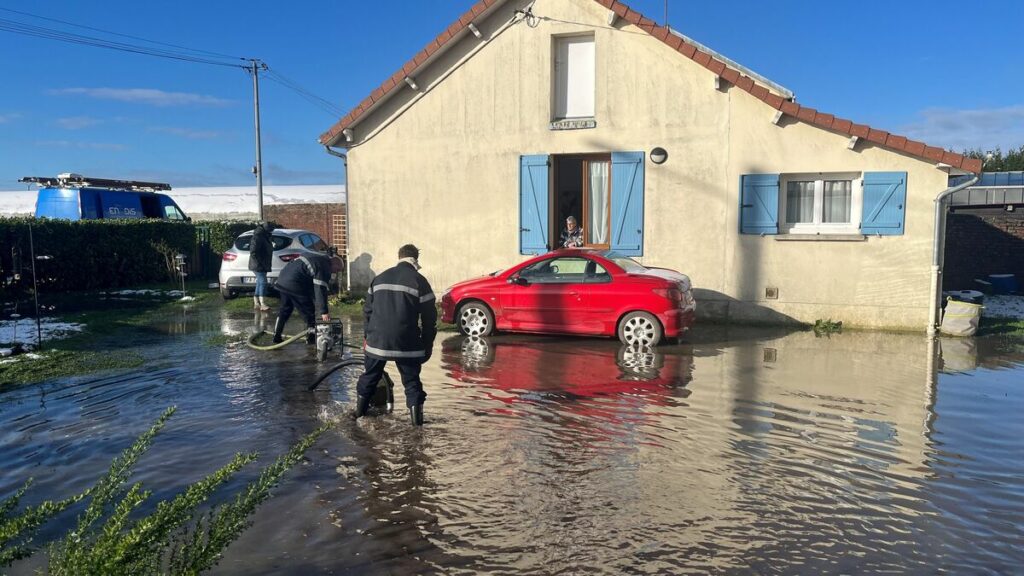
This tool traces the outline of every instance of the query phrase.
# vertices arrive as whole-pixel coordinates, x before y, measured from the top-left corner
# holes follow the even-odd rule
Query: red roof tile
[[[738,88],[749,93],[786,114],[832,131],[867,139],[884,147],[935,162],[940,162],[972,172],[980,172],[982,163],[980,159],[974,159],[883,131],[862,125],[786,101],[763,86],[690,44],[617,0],[594,0],[599,4],[615,12],[619,17],[640,28],[678,52],[704,66]],[[477,17],[489,8],[502,0],[479,0],[464,14],[379,87],[372,91],[371,95],[320,137],[321,143],[327,144],[345,129],[357,122],[370,108],[372,104],[386,97],[391,91],[401,88],[404,83],[398,80],[397,76],[410,76],[432,55],[446,46]]]

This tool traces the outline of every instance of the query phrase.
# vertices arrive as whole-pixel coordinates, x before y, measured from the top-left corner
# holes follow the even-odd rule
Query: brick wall
[[[338,247],[339,255],[345,255],[347,247],[346,231],[345,204],[341,203],[295,204],[268,205],[264,207],[265,218],[275,222],[282,227],[289,228],[305,229],[316,233],[329,244]]]
[[[1016,275],[1019,282],[1024,283],[1024,212],[1007,213],[1001,210],[997,213],[952,213],[948,215],[947,226],[943,290],[976,289],[975,278],[984,279],[990,274],[1011,273]]]

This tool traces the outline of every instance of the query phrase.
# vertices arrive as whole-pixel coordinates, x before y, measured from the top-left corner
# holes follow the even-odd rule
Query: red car
[[[441,299],[442,321],[456,325],[462,334],[472,336],[487,336],[495,331],[616,336],[625,344],[633,346],[655,346],[665,338],[679,338],[694,322],[695,306],[689,278],[681,273],[666,269],[645,267],[631,259],[612,251],[583,249],[562,249],[539,256],[503,271],[459,283],[446,290]]]

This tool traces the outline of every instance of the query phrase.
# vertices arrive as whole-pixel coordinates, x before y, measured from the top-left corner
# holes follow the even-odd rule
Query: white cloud
[[[7,114],[0,114],[0,124],[6,123],[16,119],[20,117],[20,114],[16,113],[11,113]]]
[[[54,123],[60,127],[69,130],[78,130],[83,129],[102,123],[102,120],[85,116],[74,116],[76,117],[58,118]]]
[[[219,138],[223,133],[211,130],[196,130],[187,128],[175,127],[170,127],[154,126],[147,129],[152,132],[159,132],[194,140],[206,140]]]
[[[89,149],[94,150],[122,151],[128,148],[121,144],[71,141],[67,140],[46,140],[36,142],[36,146],[63,148]]]
[[[902,131],[909,137],[934,145],[957,151],[968,149],[992,150],[999,147],[1005,150],[1018,148],[1024,145],[1024,104],[998,108],[966,109],[930,108],[920,111],[915,121],[903,127]]]
[[[191,105],[220,107],[230,105],[232,101],[202,94],[178,92],[170,92],[158,89],[142,88],[85,88],[77,87],[48,90],[48,94],[59,95],[82,95],[92,98],[144,104],[161,107],[174,106],[187,106]]]

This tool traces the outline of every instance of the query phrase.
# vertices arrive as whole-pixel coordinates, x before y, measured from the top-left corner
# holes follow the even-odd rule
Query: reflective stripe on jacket
[[[327,297],[331,275],[331,264],[328,256],[310,255],[299,257],[286,264],[282,270],[274,287],[279,291],[312,299],[318,316],[328,313]]]
[[[365,349],[366,355],[384,359],[424,358],[432,347],[436,334],[436,319],[435,296],[428,281],[409,263],[402,262],[374,277],[366,295],[364,306],[366,343]]]

